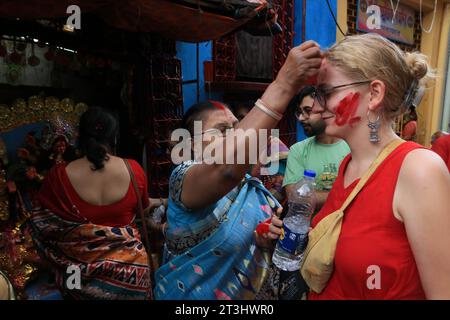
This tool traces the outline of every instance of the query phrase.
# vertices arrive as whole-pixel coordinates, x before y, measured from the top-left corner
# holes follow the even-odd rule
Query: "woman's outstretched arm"
[[[217,139],[211,144],[219,150],[225,150],[223,164],[198,164],[188,170],[184,178],[181,196],[181,200],[186,207],[193,209],[202,208],[214,203],[226,194],[240,182],[250,167],[249,155],[251,135],[255,133],[258,146],[259,130],[264,128],[269,130],[277,126],[278,121],[260,109],[255,107],[249,113],[238,125],[235,132],[222,139]],[[276,113],[283,114],[291,100],[307,79],[315,76],[318,72],[322,59],[322,54],[318,45],[314,42],[308,41],[290,51],[286,61],[275,79],[268,87],[261,98],[262,102],[270,109]],[[237,164],[237,153],[245,151],[245,159],[242,164]],[[226,159],[233,159],[235,164],[226,164]]]

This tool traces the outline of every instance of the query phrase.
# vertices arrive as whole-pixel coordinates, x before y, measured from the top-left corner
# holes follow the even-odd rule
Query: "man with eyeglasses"
[[[325,129],[326,125],[322,118],[321,114],[312,113],[312,109],[314,101],[313,97],[316,92],[315,87],[309,86],[301,90],[295,101],[295,113],[296,117],[301,124],[305,133],[309,138],[295,144],[290,148],[286,170],[283,185],[286,189],[288,196],[296,184],[301,179],[305,169],[313,170],[316,172],[317,200],[316,212],[320,209],[325,202],[329,192],[336,177],[340,162],[350,151],[348,145],[342,140],[325,134]]]

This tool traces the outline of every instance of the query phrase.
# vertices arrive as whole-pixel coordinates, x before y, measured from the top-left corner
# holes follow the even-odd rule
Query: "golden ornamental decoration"
[[[27,104],[25,100],[21,98],[17,98],[13,103],[11,108],[13,112],[17,113],[18,114],[23,114],[26,112],[27,108]]]
[[[26,100],[21,98],[14,100],[11,106],[4,104],[0,104],[0,133],[9,131],[24,125],[26,125],[38,122],[47,122],[59,117],[61,117],[67,121],[75,127],[77,127],[80,116],[88,109],[88,105],[82,102],[76,102],[69,98],[65,98],[60,101],[58,98],[53,96],[43,97],[34,95],[30,97]]]
[[[73,112],[74,108],[74,104],[73,100],[69,98],[64,98],[66,99],[61,100],[60,104],[61,110],[65,113],[69,113]]]
[[[0,105],[0,127],[1,129],[6,128],[11,126],[12,113],[10,109],[7,105],[1,104]]]

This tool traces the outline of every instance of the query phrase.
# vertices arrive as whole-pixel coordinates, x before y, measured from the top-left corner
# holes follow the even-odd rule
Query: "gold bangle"
[[[280,121],[282,118],[283,116],[284,115],[271,109],[264,105],[263,101],[260,99],[259,99],[255,102],[255,106],[268,115],[278,121]]]

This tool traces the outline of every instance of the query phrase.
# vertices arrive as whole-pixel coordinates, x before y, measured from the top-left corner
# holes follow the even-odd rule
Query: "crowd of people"
[[[55,273],[58,287],[65,299],[255,299],[272,271],[271,257],[277,240],[282,233],[282,221],[279,217],[292,189],[307,169],[316,171],[317,205],[311,227],[310,240],[344,204],[350,195],[357,194],[343,212],[333,262],[334,269],[321,290],[316,290],[312,278],[304,277],[309,289],[307,299],[450,299],[450,252],[446,249],[450,241],[450,136],[441,133],[430,150],[414,142],[415,130],[405,130],[400,139],[393,129],[394,120],[409,110],[409,123],[416,125],[417,116],[411,106],[419,88],[434,76],[425,56],[419,53],[405,53],[388,40],[374,33],[347,37],[324,52],[315,42],[308,41],[292,49],[276,78],[252,108],[231,108],[225,103],[208,101],[192,106],[184,115],[182,126],[195,139],[195,121],[201,121],[201,151],[213,148],[224,150],[223,159],[237,159],[240,150],[245,150],[245,161],[224,161],[208,164],[197,158],[193,149],[191,159],[175,166],[170,178],[166,223],[158,229],[165,235],[164,253],[158,268],[151,263],[147,246],[139,213],[149,217],[151,209],[163,204],[148,198],[146,173],[135,160],[115,156],[118,121],[102,108],[90,108],[80,119],[78,143],[83,157],[66,164],[54,166],[47,175],[30,223],[34,241],[41,255]],[[295,103],[295,115],[308,138],[288,148],[273,136],[268,143],[278,145],[278,152],[270,155],[269,160],[277,163],[276,170],[263,179],[260,170],[265,164],[250,164],[250,135],[252,130],[274,129],[290,104]],[[68,288],[68,270],[72,265],[81,269],[81,286]],[[380,284],[374,287],[366,284],[374,265],[381,273]],[[10,290],[3,282],[0,272],[0,291]],[[311,79],[316,79],[313,86],[304,85]],[[302,269],[302,275],[308,275],[308,268]]]

